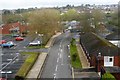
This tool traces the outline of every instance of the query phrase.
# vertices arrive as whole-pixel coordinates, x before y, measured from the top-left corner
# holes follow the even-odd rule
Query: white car
[[[42,43],[38,40],[34,40],[34,41],[29,43],[29,46],[37,46],[41,44]]]

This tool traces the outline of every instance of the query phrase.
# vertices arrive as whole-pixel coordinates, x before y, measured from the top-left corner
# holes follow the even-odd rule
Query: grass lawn
[[[28,55],[27,59],[25,61],[22,65],[18,72],[17,72],[16,76],[18,76],[24,78],[25,78],[29,71],[31,69],[38,57],[39,53],[31,52],[24,52],[20,54],[24,55]]]
[[[36,49],[45,48],[45,46],[43,45],[41,46],[27,46],[28,49]]]
[[[75,40],[73,39],[70,46],[70,52],[71,60],[71,64],[73,68],[82,68],[81,62],[78,55],[77,48],[75,44]]]

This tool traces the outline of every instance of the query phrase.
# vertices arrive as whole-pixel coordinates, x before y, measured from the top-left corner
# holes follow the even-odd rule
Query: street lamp
[[[41,37],[41,41],[40,42],[42,48],[42,36],[43,38],[44,34],[38,34],[39,37]]]

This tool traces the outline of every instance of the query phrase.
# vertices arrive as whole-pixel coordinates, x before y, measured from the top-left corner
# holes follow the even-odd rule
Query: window
[[[109,62],[112,62],[113,60],[114,59],[110,57],[109,60]]]

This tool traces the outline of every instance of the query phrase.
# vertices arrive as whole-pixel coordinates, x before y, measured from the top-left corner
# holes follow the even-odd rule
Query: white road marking
[[[61,53],[58,53],[58,57],[60,54]]]
[[[59,62],[59,58],[57,58],[57,64]]]
[[[56,67],[55,71],[57,71],[58,67],[58,65],[56,65]]]
[[[63,65],[63,64],[64,63],[60,64]]]
[[[7,59],[7,61],[11,61],[13,59]]]
[[[19,50],[19,52],[20,52],[24,50]]]
[[[56,74],[53,75],[56,76]]]
[[[70,58],[70,56],[67,57]]]
[[[63,51],[61,48],[61,53]]]
[[[61,44],[60,47],[61,49]]]
[[[1,53],[1,57],[3,55],[5,55]]]
[[[54,76],[54,80],[55,80],[56,76]]]

